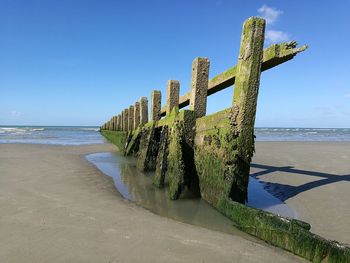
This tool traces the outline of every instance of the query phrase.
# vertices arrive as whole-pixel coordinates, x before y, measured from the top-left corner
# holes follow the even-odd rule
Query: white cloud
[[[270,26],[274,24],[279,18],[283,13],[284,12],[273,7],[270,7],[266,5],[264,5],[257,10],[260,16],[266,20],[267,29],[266,30],[265,35],[265,39],[267,43],[275,43],[279,42],[288,41],[289,39],[289,34],[286,32],[280,30],[276,30],[270,29]]]
[[[346,94],[345,97],[349,97],[350,99],[350,93],[348,94]]]
[[[264,5],[257,10],[260,15],[266,20],[267,24],[271,24],[275,23],[275,20],[276,22],[282,13],[283,15],[283,11],[279,10],[275,9],[277,8],[270,7],[266,5]]]
[[[270,42],[273,43],[287,41],[289,40],[289,36],[288,33],[282,31],[274,30],[267,30],[265,34],[265,39]]]

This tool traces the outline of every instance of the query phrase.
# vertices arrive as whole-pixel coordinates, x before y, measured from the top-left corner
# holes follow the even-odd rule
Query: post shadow
[[[284,202],[290,198],[295,196],[303,192],[325,185],[342,181],[350,181],[350,174],[342,175],[326,173],[321,172],[296,169],[292,166],[284,166],[282,167],[259,164],[252,163],[250,167],[255,168],[263,169],[265,170],[251,174],[250,176],[258,179],[264,175],[275,172],[283,172],[296,174],[324,178],[319,180],[306,183],[298,186],[294,186],[285,184],[276,183],[259,181],[264,184],[264,188],[269,192]]]

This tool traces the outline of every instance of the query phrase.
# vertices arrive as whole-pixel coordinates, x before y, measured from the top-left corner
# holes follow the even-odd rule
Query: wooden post
[[[125,130],[124,115],[124,111],[122,111],[121,114],[121,131],[124,131]]]
[[[129,127],[128,124],[128,109],[124,109],[124,131],[127,132]]]
[[[117,127],[116,120],[116,116],[113,116],[112,120],[113,118],[113,131],[116,131]]]
[[[140,104],[139,102],[135,102],[134,109],[134,128],[135,130],[139,127],[140,123]]]
[[[179,97],[180,85],[179,81],[175,80],[169,80],[167,84],[167,98],[166,111],[166,115],[169,115],[174,107],[177,107],[179,104]]]
[[[157,90],[153,90],[151,96],[151,121],[158,121],[161,117],[160,113],[161,111],[161,91]]]
[[[237,74],[234,87],[233,106],[233,110],[237,116],[234,122],[234,129],[237,136],[237,154],[238,158],[236,164],[238,171],[236,178],[236,182],[232,185],[230,197],[235,201],[243,203],[246,199],[242,198],[247,196],[247,189],[249,181],[250,164],[254,150],[254,127],[256,111],[259,85],[260,81],[261,65],[263,53],[263,49],[265,26],[265,20],[257,17],[251,17],[244,22],[237,67]]]
[[[193,59],[192,68],[192,78],[191,82],[190,101],[190,105],[189,109],[195,111],[196,117],[198,118],[206,115],[206,111],[207,97],[208,83],[209,69],[210,63],[208,58],[198,58]]]
[[[258,91],[260,82],[261,64],[263,53],[263,49],[265,25],[265,20],[257,17],[251,17],[244,22],[242,35],[237,67],[237,74],[234,89],[233,106],[237,108],[238,112],[237,119],[238,132],[244,136],[245,147],[242,150],[247,153],[244,154],[244,158],[250,161],[253,151],[253,135],[257,103]]]
[[[123,129],[121,129],[122,123],[121,115],[120,113],[117,117],[118,122],[117,120],[118,126],[119,127],[117,127],[119,132],[120,131]]]
[[[133,131],[134,129],[134,107],[135,106],[131,105],[130,104],[128,113],[129,115],[129,131]]]
[[[118,125],[119,127],[119,121],[118,123],[119,119],[118,121],[118,115],[116,115],[115,118],[116,125],[115,130],[118,131],[119,130]]]
[[[140,123],[142,126],[148,122],[148,102],[147,97],[141,97],[140,102]]]

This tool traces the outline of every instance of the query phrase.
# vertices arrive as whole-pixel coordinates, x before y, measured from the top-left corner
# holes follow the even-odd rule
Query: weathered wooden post
[[[118,121],[117,124],[118,122],[118,131],[121,131],[122,130],[121,125],[122,127],[122,122],[121,115],[120,113],[117,117]]]
[[[124,115],[124,111],[122,111],[121,114],[121,131],[125,131],[125,122]]]
[[[113,131],[116,131],[117,129],[117,121],[116,116],[113,116]]]
[[[128,119],[129,125],[129,131],[133,131],[134,129],[134,107],[135,106],[131,105],[130,104],[128,113],[129,115],[129,121]]]
[[[140,123],[142,126],[146,124],[148,121],[148,101],[147,97],[141,97],[140,102]]]
[[[235,80],[235,86],[233,106],[227,110],[218,112],[209,116],[200,117],[196,121],[195,150],[195,163],[202,197],[209,203],[223,212],[225,212],[224,204],[227,200],[231,200],[243,203],[247,200],[247,189],[248,185],[250,164],[254,149],[254,124],[262,58],[264,37],[265,21],[261,18],[254,17],[246,20],[243,27],[240,50],[238,59],[237,72]]]
[[[115,116],[116,122],[116,126],[115,130],[118,131],[119,129],[119,122],[118,115]]]
[[[246,20],[243,26],[243,31],[242,35],[237,67],[237,74],[234,87],[233,106],[237,112],[236,124],[238,137],[237,142],[238,159],[237,166],[238,170],[237,175],[237,183],[232,185],[231,194],[231,198],[238,201],[243,202],[242,197],[247,197],[247,190],[249,179],[250,164],[254,150],[254,127],[256,112],[261,70],[261,63],[263,55],[263,49],[265,25],[265,20],[261,18],[253,17]]]
[[[178,107],[179,103],[179,97],[180,85],[179,81],[175,80],[169,80],[167,84],[167,98],[166,111],[166,115],[169,115],[174,107]]]
[[[134,128],[135,130],[139,127],[140,123],[140,104],[139,102],[135,102],[134,109]]]
[[[129,119],[128,114],[128,109],[124,109],[124,131],[125,131],[127,132],[129,128],[128,123],[128,117]]]
[[[153,90],[151,96],[151,121],[156,121],[160,120],[161,114],[160,116],[161,108],[161,91],[157,90]]]
[[[189,109],[195,111],[196,117],[198,118],[206,115],[207,95],[208,84],[209,70],[210,63],[208,58],[202,58],[198,57],[193,60],[192,67],[192,77],[191,81],[190,100],[190,104]]]

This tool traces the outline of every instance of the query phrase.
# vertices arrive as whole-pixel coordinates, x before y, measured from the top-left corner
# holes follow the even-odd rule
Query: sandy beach
[[[0,262],[267,262],[273,259],[279,262],[304,262],[304,260],[282,250],[265,244],[240,237],[186,224],[156,215],[122,198],[115,188],[111,179],[100,172],[83,157],[88,153],[114,151],[115,147],[110,144],[79,146],[57,146],[20,144],[0,144]]]
[[[311,231],[328,239],[350,244],[350,203],[349,199],[350,187],[350,142],[256,142],[256,152],[252,162],[251,174],[261,181],[267,182],[266,187],[272,193],[285,202],[296,211],[300,219],[305,221],[311,224]]]
[[[108,144],[78,146],[57,146],[22,144],[0,144],[0,262],[191,262],[265,262],[277,257],[279,262],[303,262],[303,260],[277,248],[239,236],[230,235],[179,222],[156,215],[122,198],[116,190],[112,181],[84,158],[86,154],[97,152],[115,151],[115,146]],[[255,177],[266,183],[265,187],[284,201],[297,212],[299,218],[311,223],[313,232],[329,239],[350,243],[350,205],[347,197],[350,190],[350,143],[306,142],[257,142],[251,173]]]

